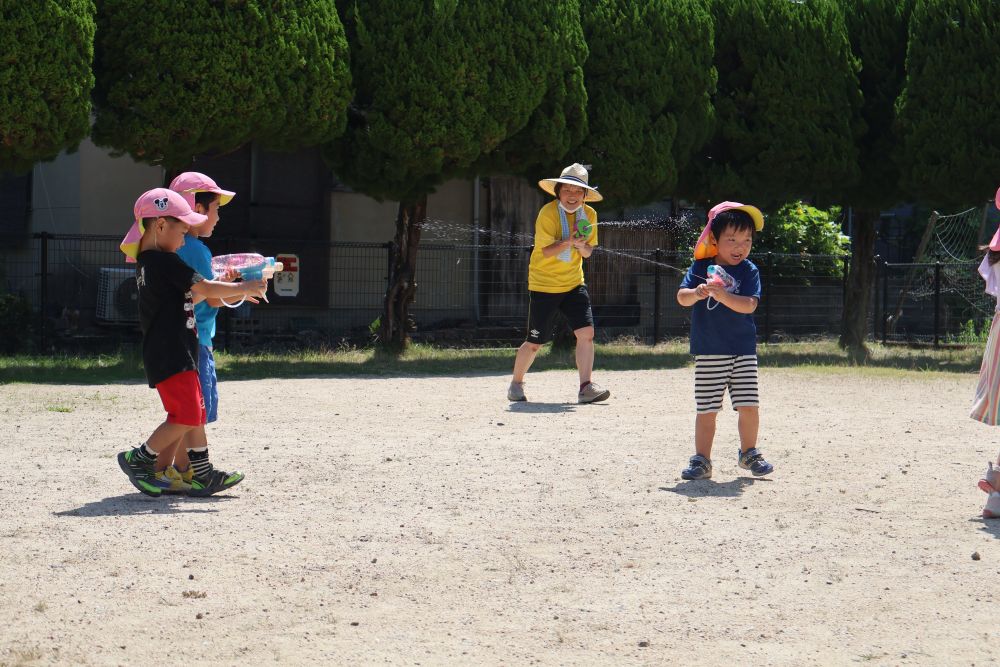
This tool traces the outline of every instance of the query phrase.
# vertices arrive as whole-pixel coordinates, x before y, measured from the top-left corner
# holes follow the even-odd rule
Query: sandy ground
[[[598,373],[615,394],[605,405],[576,406],[574,372],[540,372],[529,376],[529,404],[508,405],[505,376],[337,378],[222,383],[222,421],[211,433],[216,464],[245,470],[248,480],[224,497],[151,499],[134,492],[113,457],[151,431],[162,417],[155,393],[141,384],[105,386],[5,385],[0,393],[0,664],[118,664],[202,662],[220,664],[784,664],[990,664],[1000,660],[1000,632],[992,597],[1000,562],[1000,523],[978,518],[985,496],[974,484],[1000,441],[1000,433],[966,419],[975,376],[763,370],[762,449],[777,468],[771,479],[753,480],[735,466],[736,418],[728,409],[720,418],[713,481],[682,482],[678,475],[693,447],[693,369]]]

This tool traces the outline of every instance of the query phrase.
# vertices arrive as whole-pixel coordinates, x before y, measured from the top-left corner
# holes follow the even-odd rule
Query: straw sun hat
[[[560,183],[582,187],[587,190],[585,198],[585,202],[595,202],[600,201],[604,198],[597,190],[597,188],[589,185],[587,169],[582,165],[578,163],[574,163],[564,169],[558,178],[551,178],[543,179],[538,182],[540,188],[550,195],[555,196],[555,184]]]

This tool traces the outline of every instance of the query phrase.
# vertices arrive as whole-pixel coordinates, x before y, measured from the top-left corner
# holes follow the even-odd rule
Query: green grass
[[[316,377],[333,375],[348,376],[453,375],[472,373],[506,374],[511,371],[515,352],[514,348],[464,350],[413,345],[399,358],[365,349],[248,354],[217,352],[216,359],[220,378],[227,380]],[[863,367],[854,366],[833,340],[760,345],[758,351],[761,367],[800,368],[819,372],[858,371],[875,374],[921,371],[971,373],[979,370],[982,346],[940,349],[871,345],[872,359]],[[140,357],[134,350],[112,355],[43,357],[39,356],[0,357],[0,383],[100,384],[144,381]],[[596,366],[598,370],[680,369],[691,362],[686,341],[673,341],[653,347],[626,342],[598,345]],[[556,350],[545,347],[532,367],[532,372],[575,368],[573,351]]]

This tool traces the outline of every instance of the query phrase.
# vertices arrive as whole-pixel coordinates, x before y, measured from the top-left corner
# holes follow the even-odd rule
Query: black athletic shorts
[[[569,291],[561,293],[549,293],[529,290],[529,309],[526,341],[530,343],[542,344],[551,339],[553,320],[558,310],[563,313],[574,331],[594,324],[589,294],[586,285],[581,285]]]

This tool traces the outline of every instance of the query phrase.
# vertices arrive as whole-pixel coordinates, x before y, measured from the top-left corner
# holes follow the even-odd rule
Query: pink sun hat
[[[711,233],[711,224],[715,217],[722,212],[732,210],[740,210],[746,212],[753,220],[756,231],[761,231],[765,225],[763,215],[759,209],[751,205],[746,205],[738,202],[724,201],[711,208],[708,213],[706,225],[694,247],[694,259],[702,259],[715,257],[719,251]]]
[[[1000,227],[998,227],[989,244],[989,250],[994,251],[1000,251]],[[995,198],[995,206],[1000,210],[1000,189],[998,189]]]
[[[126,262],[134,263],[139,253],[139,245],[145,230],[142,220],[146,218],[173,217],[191,226],[202,224],[207,220],[207,216],[194,212],[182,195],[166,188],[156,188],[146,192],[137,199],[134,206],[134,222],[120,245],[120,249],[126,256]]]
[[[195,193],[202,192],[210,192],[220,195],[219,206],[224,206],[232,200],[236,193],[220,188],[212,178],[200,172],[184,172],[175,177],[170,184],[170,189],[181,194],[193,210],[195,203]]]

